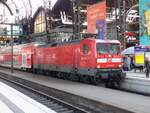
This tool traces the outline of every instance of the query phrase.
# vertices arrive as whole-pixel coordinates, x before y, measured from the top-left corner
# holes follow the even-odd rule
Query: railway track
[[[58,89],[54,87],[50,87],[41,83],[40,85],[38,82],[33,82],[27,79],[24,79],[24,77],[19,77],[12,75],[9,73],[7,73],[8,69],[1,68],[5,70],[0,73],[1,76],[0,77],[4,77],[3,78],[15,81],[15,82],[23,84],[30,88],[32,86],[33,89],[39,90],[43,93],[45,93],[46,97],[46,98],[50,96],[57,98],[71,104],[71,106],[77,106],[77,108],[82,109],[80,110],[84,112],[71,112],[71,113],[115,113],[131,113],[127,110],[123,109],[103,103],[94,100],[88,99],[90,98],[85,98],[79,95],[74,95],[76,94],[71,93]],[[15,69],[15,73],[17,73],[21,75],[28,74],[34,78],[35,77],[35,79],[39,77],[37,75],[37,77],[33,75],[29,73],[24,72],[16,70]],[[100,85],[96,87],[105,87],[102,85]],[[45,105],[46,103],[47,102],[42,103]],[[70,113],[70,112],[67,112],[66,113]],[[29,77],[27,76],[26,76],[27,78]],[[65,112],[63,112],[61,113],[65,113]],[[6,73],[4,72],[5,71],[6,71]],[[72,108],[71,109],[72,111]]]
[[[20,83],[18,83],[12,80],[6,79],[8,78],[0,77],[0,81],[2,81],[7,84],[21,92],[26,95],[37,101],[51,109],[57,112],[58,113],[91,113],[89,112],[84,110],[78,107],[72,105],[59,99],[55,98],[44,93],[40,91],[38,91],[34,89],[24,85]]]

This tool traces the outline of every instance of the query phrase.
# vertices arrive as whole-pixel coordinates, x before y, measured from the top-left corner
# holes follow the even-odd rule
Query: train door
[[[79,66],[79,59],[80,61],[79,57],[80,59],[80,54],[78,53],[80,53],[79,50],[80,52],[80,48],[78,46],[75,50],[75,53],[74,57],[75,55],[74,60],[74,67],[77,69]]]
[[[26,67],[27,63],[27,54],[26,53],[22,53],[22,67]]]
[[[90,68],[94,68],[95,64],[95,50],[93,49],[95,49],[94,45],[96,45],[92,42],[83,42],[80,47],[81,48],[81,52],[80,53],[81,57],[79,58],[81,58],[80,62],[80,66],[83,68],[88,68],[86,67]]]
[[[89,44],[85,43],[84,42],[81,46],[81,67],[87,67],[88,66],[90,61],[89,62],[90,54],[90,48]]]

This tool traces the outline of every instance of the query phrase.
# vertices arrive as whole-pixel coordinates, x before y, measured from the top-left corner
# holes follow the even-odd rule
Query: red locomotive
[[[86,82],[90,82],[94,84],[98,84],[100,80],[105,82],[108,86],[112,85],[119,84],[121,80],[123,80],[125,76],[124,75],[122,71],[122,63],[121,46],[119,41],[115,40],[107,40],[93,39],[87,38],[85,39],[72,41],[57,43],[53,43],[45,44],[38,46],[34,44],[28,44],[16,46],[14,48],[14,63],[15,67],[17,67],[21,69],[33,70],[33,72],[40,73],[47,73],[49,72],[55,76],[62,78],[69,79],[77,80]],[[11,66],[10,65],[11,58],[10,51],[6,51],[7,48],[0,50],[0,65]]]

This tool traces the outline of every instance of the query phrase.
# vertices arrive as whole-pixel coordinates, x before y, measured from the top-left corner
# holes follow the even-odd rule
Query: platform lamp
[[[124,11],[123,18],[123,32],[127,31],[126,30],[126,0],[123,0],[123,13]],[[126,39],[124,35],[123,42],[123,48],[126,49]]]
[[[6,6],[12,17],[12,19],[10,16],[11,20],[11,24],[9,23],[7,23],[7,25],[11,25],[11,28],[14,28],[13,27],[14,19],[12,10],[11,9],[7,3],[5,2],[8,0],[0,0],[0,3],[4,4],[4,6]],[[12,74],[13,72],[13,35],[12,37],[13,33],[12,34],[13,30],[11,29],[11,49],[12,57],[11,70]]]
[[[10,31],[11,35],[10,34],[11,38],[10,41],[11,43],[11,73],[13,73],[13,47],[14,43],[13,34],[13,26],[15,23],[15,16],[10,16],[10,21],[9,19],[10,27],[11,33]]]

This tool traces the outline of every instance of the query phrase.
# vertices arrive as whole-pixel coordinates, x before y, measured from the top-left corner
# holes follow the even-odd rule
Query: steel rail
[[[34,89],[25,85],[14,81],[7,78],[5,78],[1,76],[0,75],[0,79],[1,79],[7,82],[7,83],[11,83],[11,87],[13,87],[20,91],[21,92],[22,92],[28,96],[34,99],[43,104],[49,108],[57,112],[58,113],[91,113],[89,112],[84,110],[78,107],[72,105],[66,102],[56,98],[48,95],[40,91]]]

